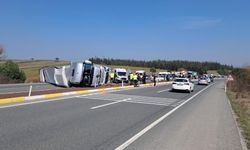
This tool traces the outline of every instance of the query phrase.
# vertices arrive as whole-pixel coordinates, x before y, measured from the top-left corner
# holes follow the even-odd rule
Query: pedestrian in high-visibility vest
[[[138,79],[137,76],[138,78],[137,74],[133,74],[134,85],[136,88],[138,81]]]
[[[111,73],[110,76],[110,81],[113,82],[114,80],[114,73]]]
[[[131,72],[129,76],[130,84],[131,85],[132,85],[134,81],[133,78],[133,74]]]

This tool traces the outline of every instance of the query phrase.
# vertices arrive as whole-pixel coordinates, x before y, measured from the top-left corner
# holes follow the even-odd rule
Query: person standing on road
[[[137,75],[135,74],[133,74],[134,87],[137,87],[138,81]]]
[[[113,83],[117,83],[117,74],[115,70],[114,75]]]
[[[153,78],[154,86],[156,86],[156,75],[154,73]]]
[[[142,79],[143,84],[146,84],[146,73],[144,72]]]
[[[138,86],[141,82],[141,77],[139,73],[137,74]]]
[[[133,79],[133,73],[130,73],[129,78],[130,81],[130,85],[133,85],[134,80]]]

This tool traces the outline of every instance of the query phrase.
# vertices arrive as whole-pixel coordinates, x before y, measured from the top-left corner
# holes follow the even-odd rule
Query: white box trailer
[[[52,67],[44,67],[40,69],[40,81],[43,82],[49,83],[52,84],[59,86],[65,87],[69,87],[69,78],[70,66],[55,67],[51,66]]]

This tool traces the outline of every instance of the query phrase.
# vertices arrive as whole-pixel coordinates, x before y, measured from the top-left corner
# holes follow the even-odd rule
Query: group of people
[[[133,86],[137,87],[141,84],[146,84],[146,81],[147,77],[146,73],[141,74],[137,73],[130,73],[128,76],[128,80],[130,84],[131,85],[135,85]],[[111,72],[110,77],[111,82],[116,83],[116,79],[117,77],[116,73],[112,73]],[[156,75],[151,76],[153,77],[154,86],[156,86]]]
[[[146,84],[146,73],[145,73],[142,75],[141,75],[138,73],[133,73],[129,74],[129,81],[132,86],[134,84],[135,87],[139,86],[139,84],[142,84],[140,83],[145,84]]]

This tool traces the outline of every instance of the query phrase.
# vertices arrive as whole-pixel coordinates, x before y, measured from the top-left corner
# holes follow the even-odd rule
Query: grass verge
[[[227,94],[230,101],[233,109],[236,115],[237,115],[237,119],[236,119],[241,129],[242,129],[243,135],[246,141],[247,147],[249,150],[250,148],[250,112],[249,101],[249,97],[246,101],[246,98],[237,98],[237,94],[236,93],[231,91],[227,91]]]

